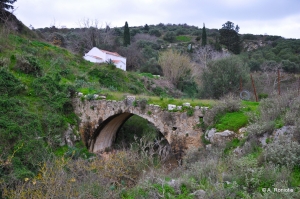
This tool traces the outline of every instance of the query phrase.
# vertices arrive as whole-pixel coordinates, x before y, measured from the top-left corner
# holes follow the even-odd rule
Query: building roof
[[[98,47],[93,47],[89,52],[85,54],[85,56],[89,56],[99,60],[106,61],[107,57],[105,56],[103,58],[103,55],[107,55],[111,55],[114,60],[125,59],[125,60],[124,64],[126,61],[126,57],[123,57],[116,52],[111,52],[104,50],[96,48]],[[120,62],[116,62],[114,63],[118,63]]]
[[[113,63],[119,63],[121,61],[119,60],[112,60]]]
[[[123,57],[120,55],[116,52],[112,52],[100,49],[102,51],[107,54],[110,54],[116,56]]]
[[[103,60],[103,59],[97,56],[93,55],[87,55],[93,57],[96,59]]]

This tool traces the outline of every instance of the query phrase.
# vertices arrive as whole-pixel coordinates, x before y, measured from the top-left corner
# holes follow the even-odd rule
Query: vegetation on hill
[[[300,60],[299,53],[300,40],[286,39],[277,36],[247,35],[237,35],[239,27],[233,28],[233,24],[228,24],[230,35],[234,30],[234,37],[238,36],[241,42],[234,41],[234,49],[222,39],[222,30],[205,28],[206,38],[203,29],[185,24],[164,24],[130,27],[130,42],[123,46],[124,28],[98,28],[96,23],[86,23],[86,27],[75,29],[60,29],[53,27],[31,31],[10,14],[10,19],[0,22],[0,178],[1,188],[0,195],[5,198],[57,198],[61,197],[106,198],[193,198],[204,192],[208,198],[254,198],[265,197],[274,198],[274,192],[264,194],[261,188],[286,187],[295,189],[295,193],[289,193],[292,198],[300,185],[299,174],[299,106],[299,93],[290,91],[299,89],[298,78]],[[77,92],[83,92],[82,100],[93,100],[93,94],[105,95],[109,99],[123,99],[125,95],[136,95],[138,100],[151,104],[158,104],[164,109],[170,104],[181,105],[188,96],[192,106],[210,106],[204,120],[199,119],[199,126],[194,126],[204,130],[214,127],[220,130],[231,130],[236,131],[248,124],[247,132],[244,139],[234,139],[224,145],[208,150],[201,148],[188,151],[182,165],[174,164],[169,146],[161,139],[162,135],[147,121],[137,117],[131,117],[119,132],[115,148],[124,150],[112,152],[107,159],[94,156],[79,142],[72,147],[66,146],[64,132],[71,127],[76,138],[78,118],[74,113],[71,101]],[[83,60],[82,55],[93,46],[117,52],[126,57],[129,71],[125,72],[110,64],[94,64]],[[269,140],[264,150],[258,142],[259,136],[272,133],[274,129],[284,126],[294,126],[294,140]],[[225,95],[237,96],[242,89],[253,90],[249,75],[254,71],[252,75],[260,102],[241,101],[235,97],[223,99]],[[232,152],[237,147],[243,147],[244,152],[237,158]],[[278,70],[281,74],[280,79],[281,96],[277,94],[279,82]],[[220,99],[220,101],[200,100],[202,98]],[[9,29],[6,23],[11,23],[16,31]],[[242,47],[242,53],[237,56],[237,47]],[[172,173],[166,165],[172,165]],[[279,193],[282,198],[287,193]],[[207,43],[202,45],[204,37]],[[193,111],[187,108],[188,114]]]

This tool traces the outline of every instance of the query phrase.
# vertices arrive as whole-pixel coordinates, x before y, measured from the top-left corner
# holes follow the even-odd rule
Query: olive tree
[[[239,87],[240,79],[242,79],[243,85],[249,80],[248,76],[249,72],[249,69],[245,63],[239,58],[235,56],[230,56],[232,57],[228,57],[214,61],[209,62],[207,66],[203,71],[201,75],[203,97],[208,97],[217,98],[217,99],[228,93],[238,91]]]

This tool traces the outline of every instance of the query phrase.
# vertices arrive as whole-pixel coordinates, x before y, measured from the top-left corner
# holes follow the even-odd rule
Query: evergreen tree
[[[124,46],[126,46],[130,45],[130,33],[127,21],[125,22],[124,33],[124,41],[123,42]]]
[[[233,23],[229,21],[222,25],[222,29],[219,30],[220,36],[220,43],[226,46],[228,50],[232,51],[235,54],[239,54],[240,52],[240,40],[238,32],[240,28],[237,24],[236,28]]]
[[[206,31],[205,24],[203,24],[202,35],[202,46],[205,46],[207,44],[207,40]]]
[[[149,31],[149,27],[148,24],[145,24],[144,29],[145,31]]]
[[[15,8],[11,5],[17,1],[18,0],[0,0],[0,9],[2,10],[7,9],[7,10]]]

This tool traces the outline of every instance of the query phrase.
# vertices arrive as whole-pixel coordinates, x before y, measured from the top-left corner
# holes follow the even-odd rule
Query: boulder
[[[234,137],[235,133],[233,131],[225,130],[226,131],[214,133],[212,137],[210,138],[210,142],[214,144],[219,145],[225,142],[225,141],[229,141],[230,140]]]
[[[190,103],[183,103],[183,106],[188,107],[190,107]]]
[[[207,131],[206,130],[205,137],[208,141],[210,141],[211,137],[213,137],[216,132],[216,130],[217,129],[213,128],[211,129]]]
[[[170,104],[168,104],[168,110],[172,110],[176,109],[176,105]]]

